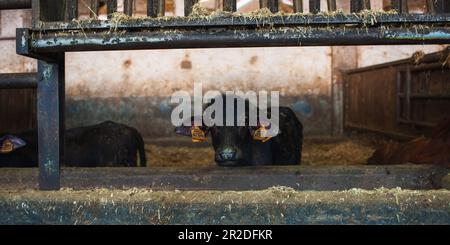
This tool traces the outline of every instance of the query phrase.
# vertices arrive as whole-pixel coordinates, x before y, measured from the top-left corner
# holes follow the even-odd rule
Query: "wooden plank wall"
[[[407,68],[407,63],[393,65],[379,66],[373,69],[362,70],[354,73],[347,74],[345,78],[344,97],[344,127],[346,131],[353,129],[359,129],[372,131],[402,138],[409,138],[424,135],[429,135],[432,129],[429,127],[404,123],[400,123],[397,119],[397,88],[398,72]],[[431,124],[435,124],[444,118],[450,116],[450,99],[444,99],[414,100],[411,107],[412,120],[424,122]],[[429,76],[432,84],[437,84],[442,93],[450,94],[450,90],[446,84],[450,79],[450,71],[447,69],[439,69],[437,70],[423,71],[422,74],[412,74],[412,82],[413,92],[418,85],[423,87],[424,75]]]
[[[36,89],[0,89],[0,134],[7,133],[14,133],[34,129],[36,128]]]

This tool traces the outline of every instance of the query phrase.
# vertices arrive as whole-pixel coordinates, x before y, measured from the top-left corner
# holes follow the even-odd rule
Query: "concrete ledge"
[[[442,187],[441,179],[449,172],[449,168],[427,165],[366,166],[291,166],[226,168],[222,167],[174,169],[170,168],[63,168],[61,172],[61,181],[62,187],[78,189],[101,188],[150,188],[156,190],[259,190],[280,185],[290,187],[297,190],[314,190],[318,191],[333,190],[347,190],[352,188],[373,189],[384,187],[422,190],[431,189],[437,189]],[[0,189],[21,189],[38,188],[38,169],[14,169],[0,168]]]
[[[450,224],[450,190],[415,191],[396,189],[381,189],[368,191],[359,189],[335,192],[297,191],[287,188],[272,188],[267,190],[238,192],[234,191],[154,191],[142,189],[119,190],[101,189],[76,191],[65,189],[58,191],[44,192],[32,190],[10,191],[0,189],[0,224]]]

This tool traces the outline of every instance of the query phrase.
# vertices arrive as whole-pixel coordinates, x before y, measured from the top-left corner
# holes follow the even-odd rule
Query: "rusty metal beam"
[[[209,29],[175,30],[168,35],[166,29],[152,32],[146,31],[127,32],[120,35],[105,32],[101,33],[95,32],[75,33],[71,35],[62,35],[55,37],[55,33],[50,33],[39,35],[27,35],[32,38],[29,42],[28,50],[20,53],[24,55],[52,53],[59,52],[82,51],[118,50],[155,49],[202,48],[237,47],[293,46],[366,45],[411,44],[450,44],[450,27],[436,27],[419,29],[399,27],[387,29],[375,28],[366,30],[342,28],[335,28],[331,30],[327,28],[293,28],[285,27],[273,28],[263,29],[225,29],[221,28],[215,29]],[[21,43],[18,41],[18,50],[22,50]]]
[[[27,9],[31,8],[31,0],[0,0],[0,10],[13,9]]]
[[[5,74],[0,74],[0,89],[12,89],[31,88],[36,88],[37,86],[37,73],[3,73]]]

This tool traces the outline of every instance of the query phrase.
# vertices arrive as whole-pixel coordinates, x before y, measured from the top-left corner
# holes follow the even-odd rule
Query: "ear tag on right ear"
[[[192,142],[202,142],[206,141],[206,139],[205,132],[202,130],[197,126],[193,126],[191,129],[191,134]]]
[[[268,141],[268,140],[272,138],[271,136],[267,136],[268,131],[265,127],[264,125],[260,125],[262,126],[256,130],[253,135],[253,139],[255,140],[262,141],[264,143]]]

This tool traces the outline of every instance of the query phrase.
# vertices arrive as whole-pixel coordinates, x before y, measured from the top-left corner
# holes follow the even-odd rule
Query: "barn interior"
[[[402,1],[378,0],[365,1],[237,0],[174,0],[62,1],[64,5],[45,0],[16,2],[0,1],[0,111],[0,133],[10,134],[39,129],[39,117],[47,119],[46,127],[71,128],[96,124],[109,120],[135,127],[144,138],[147,163],[145,168],[63,168],[54,175],[48,173],[44,163],[35,168],[0,168],[0,206],[4,207],[0,214],[5,223],[57,222],[58,217],[69,223],[95,223],[86,215],[69,212],[59,216],[46,210],[40,203],[60,199],[71,209],[70,203],[84,201],[89,191],[98,192],[98,197],[87,198],[94,203],[105,197],[116,196],[119,210],[128,210],[127,198],[134,195],[138,204],[148,208],[146,220],[137,214],[113,216],[102,213],[98,222],[141,223],[228,223],[360,223],[450,223],[449,201],[450,197],[449,165],[450,63],[449,2],[424,0]],[[176,135],[170,119],[174,104],[170,102],[172,93],[182,90],[192,93],[195,82],[202,82],[203,90],[280,91],[280,105],[290,107],[304,126],[302,160],[300,166],[278,166],[227,168],[216,166],[211,140],[194,144],[190,138]],[[42,110],[53,105],[51,100],[38,100],[38,84],[43,81],[37,63],[56,59],[63,74],[63,117]],[[217,39],[208,37],[212,30],[207,29],[190,39],[189,28],[209,25],[230,31]],[[33,204],[39,214],[34,217],[19,216],[14,206],[19,199]],[[214,210],[216,196],[223,197],[218,203],[225,205],[238,199],[234,215],[224,215],[220,205]],[[145,27],[159,33],[154,41],[135,41]],[[117,43],[96,44],[95,39],[103,32],[117,37]],[[245,215],[250,207],[266,198],[260,215]],[[54,147],[61,142],[49,140],[44,142],[52,159],[59,159]],[[423,157],[415,157],[422,146],[438,150]],[[57,189],[61,191],[42,196],[37,189]],[[194,213],[203,205],[209,208],[207,216]],[[237,33],[251,33],[241,39],[226,39]],[[351,211],[352,207],[373,206],[361,212]],[[285,20],[295,31],[284,31]],[[184,213],[177,207],[181,202],[189,212]],[[278,200],[286,200],[286,206],[278,207]],[[424,208],[431,197],[433,208]],[[59,95],[45,89],[50,97]],[[434,141],[437,134],[443,141]],[[343,200],[339,208],[336,200]],[[263,213],[273,214],[269,219]],[[265,33],[273,38],[264,39]],[[399,196],[403,205],[398,205]]]

